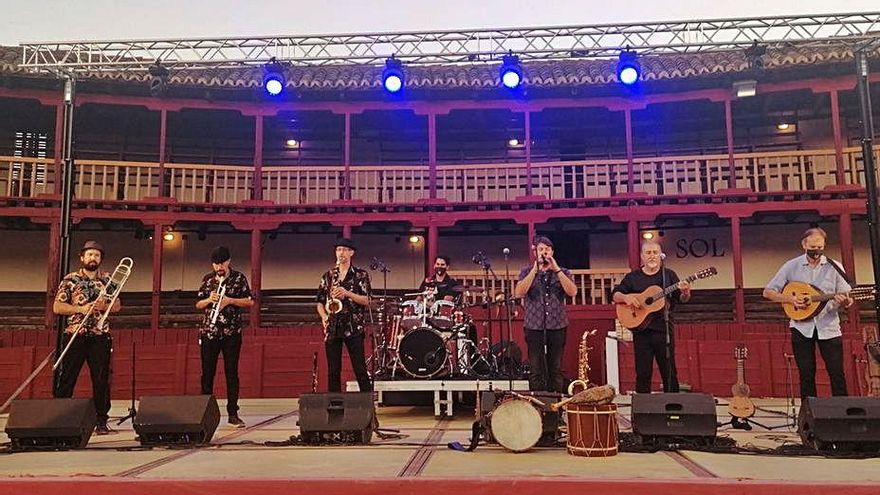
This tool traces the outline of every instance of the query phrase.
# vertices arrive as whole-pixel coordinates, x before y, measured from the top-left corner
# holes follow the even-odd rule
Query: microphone
[[[659,256],[660,260],[662,261],[666,259],[666,254],[661,252]]]
[[[482,264],[485,257],[484,253],[481,251],[476,252],[472,257],[472,262],[475,264]]]
[[[510,255],[511,251],[508,247],[504,247],[502,251],[503,255],[507,256]]]
[[[370,263],[369,268],[374,271],[378,269],[378,259],[375,257],[373,257]]]

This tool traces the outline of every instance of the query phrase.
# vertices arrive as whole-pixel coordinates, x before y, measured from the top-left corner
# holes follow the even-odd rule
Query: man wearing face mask
[[[577,289],[570,271],[559,266],[554,258],[553,243],[548,237],[539,236],[534,240],[535,260],[532,265],[522,268],[519,275],[519,280],[514,289],[514,297],[522,298],[525,310],[524,323],[525,338],[527,343],[530,370],[529,377],[530,391],[553,391],[563,393],[567,390],[562,368],[562,361],[567,327],[569,322],[565,308],[565,299],[576,295]]]
[[[664,392],[673,393],[679,392],[679,385],[675,363],[674,330],[673,322],[669,321],[668,333],[662,310],[650,315],[644,327],[633,331],[633,342],[636,376],[636,393],[650,393],[655,359],[660,371]],[[640,257],[642,266],[626,275],[614,290],[612,298],[614,302],[640,308],[641,304],[636,295],[653,286],[664,287],[664,278],[667,287],[677,283],[677,289],[667,299],[670,311],[678,303],[687,302],[691,296],[691,290],[687,281],[681,281],[675,272],[663,266],[664,255],[661,247],[657,242],[649,241],[642,245]]]
[[[437,292],[435,296],[436,300],[441,300],[454,301],[460,296],[460,292],[452,289],[460,284],[457,280],[448,275],[448,271],[450,264],[450,258],[445,255],[440,255],[435,259],[434,268],[434,272],[432,276],[426,278],[421,284],[418,291],[423,292],[428,288],[434,288]]]
[[[775,302],[791,304],[798,308],[809,306],[809,301],[790,294],[781,293],[788,282],[802,282],[812,284],[824,293],[838,293],[815,317],[807,320],[789,322],[793,353],[799,371],[801,399],[817,396],[815,377],[816,371],[815,346],[819,348],[831,382],[832,394],[836,396],[848,395],[844,372],[842,336],[838,311],[840,307],[850,308],[854,301],[847,293],[852,289],[844,277],[831,263],[837,263],[823,256],[828,234],[821,228],[811,228],[803,233],[801,244],[805,254],[785,262],[763,291],[763,297]]]
[[[207,395],[212,394],[215,374],[219,356],[223,354],[224,370],[227,388],[227,402],[228,424],[238,428],[244,428],[245,424],[238,414],[239,380],[238,365],[242,341],[242,329],[243,325],[241,309],[253,307],[253,302],[247,279],[243,273],[230,268],[231,257],[228,247],[218,246],[211,252],[212,271],[204,276],[198,293],[197,309],[205,311],[200,330],[200,345],[202,366],[201,383],[201,393]],[[212,322],[215,304],[220,306],[216,321]]]

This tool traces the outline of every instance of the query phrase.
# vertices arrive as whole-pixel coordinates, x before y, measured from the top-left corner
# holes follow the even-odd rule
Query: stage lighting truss
[[[272,58],[294,65],[326,65],[381,64],[391,55],[407,65],[422,64],[478,63],[497,59],[504,54],[517,53],[521,61],[557,59],[612,59],[628,46],[644,57],[673,53],[677,54],[716,51],[744,50],[756,42],[768,49],[796,46],[825,46],[858,47],[880,38],[876,30],[880,22],[880,12],[790,16],[589,25],[585,26],[362,34],[164,40],[117,40],[111,41],[23,43],[21,67],[34,72],[73,72],[88,73],[134,71],[147,71],[153,60],[159,60],[173,70],[236,68],[261,64]]]

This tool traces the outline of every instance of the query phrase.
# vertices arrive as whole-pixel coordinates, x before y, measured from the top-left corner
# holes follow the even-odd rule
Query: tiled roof
[[[743,51],[721,51],[692,54],[675,54],[638,58],[642,68],[642,79],[646,81],[671,80],[739,72],[747,69],[748,63]],[[532,87],[564,87],[611,84],[615,82],[615,69],[617,60],[594,60],[560,59],[524,62],[525,84]],[[326,66],[294,66],[287,70],[287,87],[303,90],[360,90],[380,88],[382,67],[361,65],[330,65]],[[467,65],[405,66],[406,87],[421,89],[486,89],[497,87],[499,64],[475,62]],[[819,43],[812,46],[799,46],[782,49],[769,49],[764,57],[765,70],[770,71],[819,64],[836,64],[847,63],[853,59],[852,51],[838,44],[826,45]],[[234,88],[258,87],[263,79],[260,67],[241,67],[243,68],[170,71],[169,84],[176,86]],[[18,64],[22,57],[20,47],[0,47],[0,74],[27,74]],[[89,79],[127,81],[145,81],[150,77],[143,72],[100,72],[84,76]]]

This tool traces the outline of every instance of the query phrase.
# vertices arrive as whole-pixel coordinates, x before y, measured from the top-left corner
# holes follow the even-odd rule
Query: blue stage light
[[[285,85],[284,68],[282,64],[278,63],[273,56],[268,63],[263,66],[264,75],[263,80],[263,86],[268,95],[273,96],[277,96],[282,93]]]
[[[388,92],[393,94],[398,92],[403,89],[405,82],[405,76],[401,62],[393,57],[386,60],[386,65],[382,75],[383,86]]]
[[[635,52],[627,50],[622,52],[619,57],[619,61],[617,67],[617,75],[620,82],[628,86],[636,83],[640,78],[641,67],[637,60],[637,56]]]
[[[523,83],[523,70],[518,57],[512,54],[503,56],[500,72],[500,78],[503,86],[509,89],[516,89]]]

